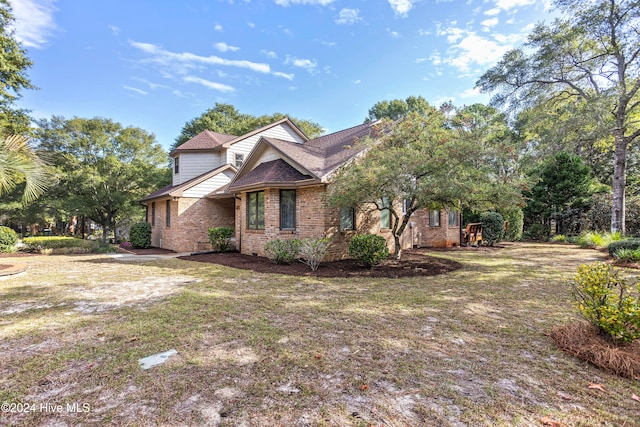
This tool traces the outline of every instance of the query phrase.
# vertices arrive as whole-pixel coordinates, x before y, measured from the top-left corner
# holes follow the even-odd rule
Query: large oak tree
[[[608,129],[613,139],[613,161],[611,231],[625,231],[625,195],[628,149],[640,136],[639,114],[640,100],[638,93],[640,86],[640,3],[636,0],[603,0],[595,1],[569,0],[556,0],[555,4],[564,14],[564,18],[558,19],[549,25],[539,24],[530,36],[524,48],[508,51],[497,65],[486,72],[476,84],[484,91],[495,91],[494,102],[499,105],[507,104],[515,108],[534,105],[547,105],[550,109],[559,103],[567,106],[569,101],[579,105],[582,114],[587,114],[599,127]]]

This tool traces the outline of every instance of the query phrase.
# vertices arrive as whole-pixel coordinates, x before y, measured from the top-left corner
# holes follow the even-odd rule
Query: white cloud
[[[335,21],[338,24],[350,24],[348,25],[354,24],[358,22],[362,19],[359,14],[360,13],[359,9],[352,9],[344,8],[340,10],[340,11]]]
[[[215,82],[210,81],[205,79],[193,76],[187,76],[183,77],[183,82],[199,84],[207,88],[225,93],[231,92],[235,92],[235,88],[231,86]]]
[[[55,5],[55,0],[12,0],[10,3],[13,9],[15,35],[16,39],[26,47],[41,48],[47,43],[48,39],[57,28],[54,19]]]
[[[247,25],[251,28],[255,28],[256,24],[250,21],[246,23],[248,24]]]
[[[129,41],[130,46],[150,55],[148,61],[176,69],[185,68],[192,68],[196,65],[216,65],[229,66],[243,68],[260,73],[271,73],[270,66],[267,64],[254,62],[246,60],[230,60],[215,56],[202,56],[187,52],[183,52],[179,53],[166,50],[154,44],[141,42]]]
[[[121,30],[120,29],[119,27],[113,25],[109,25],[108,28],[112,31],[113,35],[117,36],[119,35]]]
[[[389,28],[386,29],[386,30],[388,34],[390,34],[391,37],[397,39],[401,37],[399,33],[395,31],[393,31]]]
[[[151,82],[145,79],[136,77],[132,77],[132,80],[134,80],[142,83],[148,86],[151,90],[155,90],[161,88],[166,89],[170,88],[168,86]]]
[[[495,6],[501,10],[507,11],[513,8],[531,5],[536,3],[537,0],[497,0]]]
[[[484,31],[488,31],[493,27],[499,24],[499,20],[496,16],[496,18],[487,19],[482,21],[481,24],[484,28],[483,29]]]
[[[401,16],[407,16],[408,12],[412,9],[414,4],[417,0],[388,0],[389,3],[395,14]]]
[[[462,98],[472,98],[481,95],[480,89],[478,88],[472,88],[464,90],[461,94],[460,92],[459,96]]]
[[[225,42],[219,42],[214,45],[215,48],[221,52],[233,51],[237,51],[241,49],[239,47],[227,45]]]
[[[275,4],[286,7],[291,5],[295,5],[299,4],[304,5],[318,5],[325,6],[331,4],[334,0],[274,0]]]
[[[215,24],[214,26],[214,30],[218,32],[223,32],[223,29],[222,25],[219,24]]]
[[[500,8],[491,8],[493,9],[486,10],[484,13],[484,15],[490,16],[494,16],[500,14],[501,10]]]
[[[472,66],[477,65],[485,67],[498,61],[503,55],[507,51],[513,47],[508,44],[503,44],[494,39],[483,37],[472,31],[455,28],[449,28],[441,32],[441,35],[446,34],[450,46],[447,53],[447,57],[443,58],[443,62],[456,68],[463,73],[467,73],[471,71]]]
[[[307,70],[310,74],[314,74],[316,72],[317,62],[315,59],[304,59],[287,56],[286,61],[285,59],[285,64],[289,64]]]
[[[278,58],[278,55],[273,51],[268,51],[263,49],[263,50],[260,51],[260,53],[268,57],[269,58],[274,59]]]
[[[429,57],[429,59],[434,66],[438,66],[442,65],[442,59],[441,55],[439,51],[435,50]]]
[[[428,58],[420,57],[415,60],[415,63],[422,63],[428,60]]]
[[[359,78],[358,80],[356,80],[355,79],[354,84],[360,84],[362,82]]]
[[[296,74],[288,73],[278,72],[274,72],[273,75],[275,76],[282,77],[290,81],[294,79],[295,75]]]
[[[145,91],[140,89],[128,86],[123,86],[124,89],[137,93],[141,95],[148,95],[148,92]]]

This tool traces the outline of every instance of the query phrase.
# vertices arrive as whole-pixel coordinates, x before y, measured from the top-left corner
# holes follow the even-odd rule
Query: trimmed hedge
[[[501,242],[504,236],[504,219],[502,215],[496,212],[487,212],[482,214],[480,218],[482,226],[482,234],[483,242],[491,246]]]
[[[146,222],[139,222],[132,225],[129,233],[130,241],[134,248],[141,249],[151,248],[151,225]]]
[[[629,239],[614,241],[608,244],[608,252],[612,257],[618,250],[623,249],[628,249],[633,250],[640,249],[640,238],[632,238],[634,239]]]
[[[110,245],[105,244],[98,240],[84,240],[72,237],[58,236],[38,236],[24,238],[22,241],[25,246],[25,250],[31,252],[36,252],[48,254],[72,254],[95,253],[113,252],[114,250]]]

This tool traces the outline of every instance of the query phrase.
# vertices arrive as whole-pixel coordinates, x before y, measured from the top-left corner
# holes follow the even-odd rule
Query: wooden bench
[[[474,244],[479,245],[482,241],[482,227],[481,223],[469,223],[463,231],[462,242],[464,244]]]

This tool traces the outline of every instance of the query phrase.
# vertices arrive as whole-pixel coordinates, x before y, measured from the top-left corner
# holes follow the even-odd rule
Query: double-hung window
[[[292,190],[280,190],[280,230],[295,230],[296,226],[296,189]]]
[[[430,227],[440,227],[440,211],[438,210],[431,210],[429,213],[429,223]]]
[[[253,192],[247,193],[247,228],[249,229],[264,230],[264,191],[259,191],[257,192]]]
[[[391,226],[391,219],[390,212],[389,208],[390,204],[389,198],[383,197],[381,201],[382,207],[380,211],[380,229],[389,229]]]
[[[340,209],[340,228],[342,231],[351,230],[355,230],[355,209],[352,207],[344,207]]]
[[[235,167],[240,168],[242,165],[244,161],[244,154],[240,153],[235,153],[234,156],[234,163]]]
[[[166,202],[166,227],[170,227],[171,225],[171,202],[172,201],[168,200]]]
[[[458,222],[459,215],[457,211],[452,211],[448,212],[448,224],[450,227],[454,227],[459,225],[459,220]]]
[[[178,155],[177,157],[173,158],[174,170],[174,174],[178,174],[179,172],[179,161],[180,159]]]

